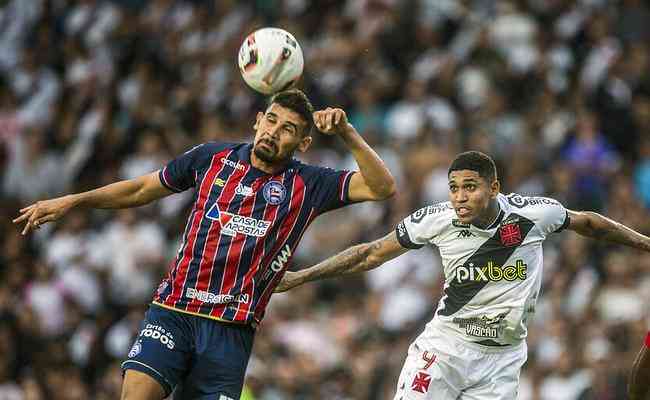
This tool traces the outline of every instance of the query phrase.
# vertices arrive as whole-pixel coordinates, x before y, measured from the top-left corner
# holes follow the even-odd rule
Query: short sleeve
[[[436,238],[445,224],[445,220],[448,216],[446,212],[452,209],[448,203],[441,203],[424,207],[414,212],[399,223],[396,227],[396,234],[399,242],[404,248],[417,249],[422,247],[427,244],[434,242]]]
[[[312,167],[315,168],[309,176],[310,182],[313,188],[313,199],[315,208],[321,213],[343,207],[351,203],[348,195],[350,182],[352,176],[355,172],[347,170],[335,170],[330,168],[318,167]]]
[[[524,197],[513,193],[507,196],[508,202],[512,205],[522,210],[528,218],[532,218],[539,229],[544,236],[564,230],[568,225],[570,221],[566,208],[558,201],[554,199],[545,197]]]
[[[196,164],[204,145],[198,145],[166,164],[164,168],[160,170],[159,177],[162,184],[170,190],[174,192],[181,192],[195,186],[196,168]]]
[[[562,204],[555,200],[547,198],[540,198],[550,202],[539,207],[543,210],[541,210],[539,223],[541,229],[544,233],[546,235],[564,230],[568,225],[570,221],[567,209]]]

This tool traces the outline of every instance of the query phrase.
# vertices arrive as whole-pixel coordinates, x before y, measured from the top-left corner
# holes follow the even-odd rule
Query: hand
[[[314,112],[313,116],[315,125],[319,130],[321,132],[328,135],[341,134],[352,127],[349,123],[345,111],[339,108],[328,108],[327,109]]]
[[[291,272],[287,271],[280,282],[274,290],[274,293],[278,293],[285,292],[301,284],[299,277],[299,272]]]
[[[42,224],[57,220],[67,213],[73,206],[74,202],[71,196],[66,196],[58,198],[37,202],[20,210],[21,215],[13,220],[13,223],[18,224],[26,220],[27,220],[26,224],[21,234],[24,235],[33,229],[38,229]]]

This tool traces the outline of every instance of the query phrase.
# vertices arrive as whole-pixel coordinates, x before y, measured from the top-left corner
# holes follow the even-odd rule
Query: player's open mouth
[[[471,214],[471,209],[464,207],[459,207],[457,208],[456,209],[456,214],[460,217],[462,217],[467,216]]]
[[[276,144],[268,140],[263,139],[258,142],[259,145],[262,145],[269,148],[270,149],[276,151],[277,149],[277,148]]]

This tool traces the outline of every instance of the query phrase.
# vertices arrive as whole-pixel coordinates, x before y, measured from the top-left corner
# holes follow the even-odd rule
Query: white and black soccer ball
[[[289,32],[278,28],[262,28],[248,35],[239,49],[238,62],[240,71],[244,80],[250,87],[259,92],[267,95],[290,88],[300,77],[303,71],[304,63],[302,51],[298,42]]]

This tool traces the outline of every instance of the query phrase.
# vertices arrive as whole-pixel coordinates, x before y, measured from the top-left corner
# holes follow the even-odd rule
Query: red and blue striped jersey
[[[250,159],[252,145],[210,142],[195,147],[167,164],[159,173],[162,184],[175,193],[194,188],[194,204],[188,218],[181,245],[168,274],[159,287],[153,303],[169,308],[216,319],[241,323],[260,323],[271,295],[289,265],[298,243],[309,224],[320,214],[346,205],[350,202],[347,195],[352,172],[307,165],[294,159],[276,174],[268,174],[252,166]]]

